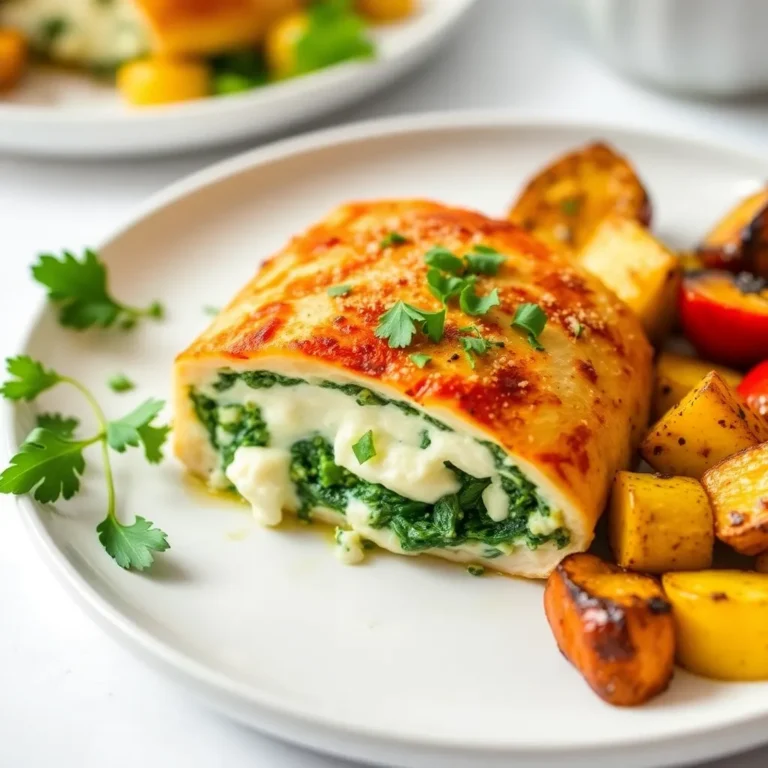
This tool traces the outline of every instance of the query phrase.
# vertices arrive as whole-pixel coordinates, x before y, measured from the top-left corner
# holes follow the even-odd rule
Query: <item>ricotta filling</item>
[[[391,551],[409,554],[430,550],[428,537],[420,548],[418,524],[404,532],[403,517],[393,518],[390,525],[380,509],[396,498],[398,504],[434,505],[450,517],[451,500],[466,500],[465,494],[474,493],[472,503],[480,508],[489,526],[506,521],[516,504],[504,488],[503,475],[509,481],[516,469],[503,466],[489,444],[447,428],[408,405],[384,400],[362,388],[325,381],[315,382],[277,377],[255,381],[226,374],[191,393],[196,409],[222,459],[222,466],[213,469],[209,482],[217,486],[230,483],[252,507],[255,518],[264,525],[278,525],[285,511],[301,515],[325,506],[316,500],[308,511],[295,472],[296,447],[320,440],[326,452],[311,473],[328,473],[327,485],[341,490],[328,504],[331,512],[341,512],[346,529],[337,534],[337,555],[342,562],[359,562],[363,557],[362,538]],[[466,539],[450,547],[450,532],[439,550],[455,549],[458,554],[475,559],[493,559],[531,541],[530,537],[547,537],[562,529],[563,519],[559,512],[542,505],[529,515],[525,536],[491,544]],[[368,489],[380,487],[392,494],[377,505],[370,498],[356,498],[358,479]],[[375,455],[361,463],[354,451],[355,444],[368,432],[372,435]],[[463,516],[456,501],[453,508],[454,529]],[[241,429],[246,422],[250,430],[246,436]],[[343,488],[354,486],[346,496]],[[476,478],[481,483],[469,489]]]

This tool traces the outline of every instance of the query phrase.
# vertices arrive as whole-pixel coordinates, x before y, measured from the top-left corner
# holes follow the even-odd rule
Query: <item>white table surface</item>
[[[13,500],[2,496],[0,508],[0,767],[156,768],[183,765],[187,768],[241,768],[258,766],[322,768],[341,764],[339,760],[317,756],[273,741],[220,718],[165,682],[115,645],[79,611],[38,558],[26,536]],[[542,21],[535,7],[548,0],[481,0],[461,31],[426,67],[386,92],[321,124],[427,110],[491,107],[517,108],[542,114],[575,116],[714,134],[737,145],[761,148],[768,154],[768,100],[714,105],[673,99],[622,81],[577,47],[562,42]],[[177,178],[237,151],[229,149],[161,160],[81,163],[0,157],[0,355],[18,351],[20,329],[42,295],[28,278],[28,266],[37,252],[98,242],[143,198]],[[712,764],[710,768],[761,768],[768,764],[768,748]]]

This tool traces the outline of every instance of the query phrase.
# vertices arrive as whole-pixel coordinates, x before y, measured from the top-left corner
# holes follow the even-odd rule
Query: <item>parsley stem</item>
[[[107,486],[108,504],[107,517],[115,519],[116,503],[114,482],[110,459],[108,442],[106,438],[108,426],[108,421],[100,405],[90,391],[77,380],[63,375],[59,381],[71,385],[81,393],[93,409],[100,427],[100,434],[90,442],[102,441],[103,470]]]

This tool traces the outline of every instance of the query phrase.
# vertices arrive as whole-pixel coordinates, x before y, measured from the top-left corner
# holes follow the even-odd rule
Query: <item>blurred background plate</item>
[[[54,69],[34,71],[22,86],[0,101],[0,150],[40,155],[109,156],[130,156],[181,151],[267,135],[330,112],[363,97],[388,84],[425,60],[457,25],[476,0],[423,0],[421,11],[409,21],[373,29],[378,51],[375,60],[346,62],[327,69],[241,94],[157,107],[132,109],[121,104],[116,88],[79,74]]]

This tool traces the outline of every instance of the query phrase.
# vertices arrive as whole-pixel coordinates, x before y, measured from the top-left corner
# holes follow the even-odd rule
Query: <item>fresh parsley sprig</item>
[[[86,467],[84,451],[95,443],[101,445],[108,500],[106,517],[97,527],[98,538],[107,552],[122,568],[142,570],[152,565],[154,554],[169,549],[167,535],[143,517],[137,516],[131,525],[122,523],[117,516],[115,487],[111,464],[110,449],[122,453],[129,447],[142,445],[148,462],[157,464],[162,458],[162,447],[170,428],[152,423],[163,406],[162,400],[148,400],[120,419],[109,421],[91,392],[78,380],[58,373],[27,356],[20,356],[6,360],[7,370],[11,378],[0,387],[0,394],[7,399],[31,401],[44,392],[60,384],[70,385],[79,391],[91,406],[99,425],[98,433],[85,439],[75,439],[78,420],[55,414],[41,414],[38,418],[38,425],[26,439],[0,476],[0,493],[20,495],[30,493],[41,503],[52,503],[60,498],[71,499],[80,489],[80,479]]]
[[[543,331],[547,322],[547,317],[545,313],[538,304],[532,303],[525,303],[518,306],[512,323],[512,327],[517,327],[527,332],[527,338],[531,347],[538,351],[544,351],[544,346],[539,342],[539,337]]]
[[[47,288],[49,299],[59,306],[59,321],[63,326],[79,330],[95,327],[108,328],[115,325],[124,329],[132,328],[141,318],[161,319],[164,315],[163,306],[157,301],[144,309],[133,307],[116,300],[109,291],[106,266],[94,251],[87,249],[80,261],[71,253],[66,251],[59,257],[49,254],[42,254],[32,269],[33,278]]]

